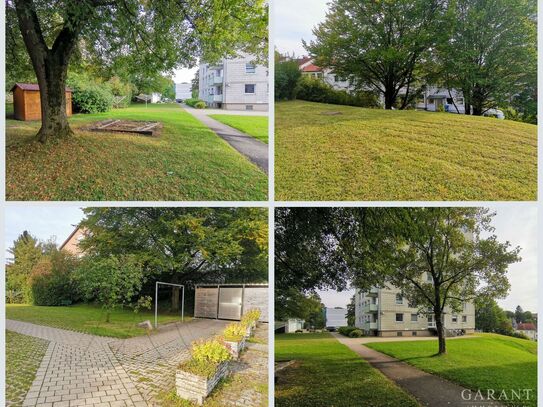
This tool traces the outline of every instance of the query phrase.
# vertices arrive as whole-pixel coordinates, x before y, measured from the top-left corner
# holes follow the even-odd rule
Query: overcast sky
[[[520,246],[522,261],[509,267],[508,277],[511,284],[511,289],[507,298],[497,301],[501,307],[507,310],[514,310],[518,304],[524,309],[537,312],[537,210],[536,205],[508,205],[506,206],[488,207],[496,212],[493,222],[495,233],[499,241],[509,241],[513,247]],[[319,292],[323,303],[328,307],[346,307],[355,290],[340,292],[333,291]]]
[[[172,79],[173,79],[176,84],[179,83],[187,82],[189,83],[193,80],[195,75],[198,70],[198,66],[194,68],[190,69],[185,68],[174,71],[174,75]]]
[[[324,20],[326,11],[328,8],[327,4],[329,0],[273,0],[274,14],[274,45],[277,50],[282,53],[288,52],[290,55],[293,52],[298,56],[307,54],[302,45],[301,39],[308,41],[313,38],[312,31],[313,27]]]

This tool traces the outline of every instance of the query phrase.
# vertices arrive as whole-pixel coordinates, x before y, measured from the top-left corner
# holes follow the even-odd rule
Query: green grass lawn
[[[417,402],[356,354],[327,333],[317,334],[284,334],[275,336],[275,361],[296,360],[295,364],[286,368],[279,374],[279,381],[275,388],[275,406],[285,406],[337,407],[350,406],[400,406],[404,407],[418,406]]]
[[[136,105],[123,109],[116,109],[106,113],[88,115],[76,114],[69,120],[77,135],[70,139],[44,145],[35,141],[34,137],[40,126],[39,122],[6,121],[6,195],[8,200],[193,200],[265,200],[267,196],[267,177],[263,172],[195,118],[175,104]],[[137,135],[106,133],[96,133],[80,130],[89,123],[110,118],[155,121],[161,121],[164,127],[160,136],[156,138]]]
[[[537,192],[537,126],[512,121],[452,114],[411,111],[390,111],[297,101],[275,103],[275,190],[277,200],[535,200]],[[341,113],[332,116],[326,113]]]
[[[6,406],[21,406],[35,378],[38,369],[44,356],[48,346],[48,341],[10,331],[6,331],[6,377],[6,384],[5,388],[6,402]]]
[[[117,309],[112,311],[109,324],[105,321],[106,313],[101,307],[84,304],[62,307],[33,306],[29,305],[6,304],[6,318],[59,328],[103,336],[122,338],[127,338],[145,334],[144,330],[136,326],[140,321],[149,320],[154,324],[154,313],[150,311],[142,311],[137,314],[131,309]],[[180,315],[163,314],[159,313],[158,325],[173,322],[180,322]],[[192,319],[185,316],[185,321]]]
[[[234,115],[220,114],[218,115],[208,115],[212,118],[234,128],[254,137],[268,144],[268,117],[264,116],[252,116]]]
[[[536,407],[537,365],[537,343],[531,341],[493,334],[485,334],[475,338],[447,340],[447,355],[436,357],[437,341],[429,341],[387,342],[366,344],[371,348],[389,355],[430,373],[436,374],[473,390],[495,389],[497,395],[502,390],[509,391],[523,389],[533,389],[533,399],[522,404]]]

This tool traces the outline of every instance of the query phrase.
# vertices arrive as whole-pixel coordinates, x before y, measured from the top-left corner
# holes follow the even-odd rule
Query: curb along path
[[[336,339],[359,355],[372,366],[380,371],[388,378],[406,391],[414,396],[423,406],[434,407],[472,407],[470,406],[505,407],[497,402],[487,401],[470,401],[462,399],[462,391],[467,390],[466,388],[439,377],[425,372],[389,356],[381,353],[362,345],[360,338],[345,338],[338,334],[332,334]]]
[[[209,117],[206,113],[201,110],[181,105],[184,110],[196,118],[229,144],[236,150],[255,164],[268,175],[268,145],[248,135]],[[228,114],[228,111],[224,111],[223,114]]]

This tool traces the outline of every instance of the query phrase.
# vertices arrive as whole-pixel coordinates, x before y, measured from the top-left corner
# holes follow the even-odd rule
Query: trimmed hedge
[[[354,329],[349,333],[349,337],[354,338],[359,338],[365,336],[363,331],[359,329]]]
[[[183,102],[189,106],[196,108],[205,108],[206,105],[205,102],[197,98],[189,98],[191,99],[187,99]]]
[[[298,81],[296,88],[296,98],[302,100],[324,103],[333,104],[355,106],[360,107],[375,108],[379,107],[379,101],[377,95],[371,92],[365,92],[363,91],[352,94],[344,90],[337,90],[327,83],[320,79],[312,78],[307,76],[303,76]]]
[[[339,328],[338,331],[341,335],[346,336],[348,337],[352,331],[357,330],[359,329],[353,326],[345,326]]]

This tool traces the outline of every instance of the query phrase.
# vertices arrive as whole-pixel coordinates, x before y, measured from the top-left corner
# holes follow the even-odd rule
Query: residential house
[[[411,306],[401,294],[400,290],[393,287],[386,288],[373,288],[368,291],[357,290],[355,294],[355,326],[363,330],[367,335],[382,336],[431,336],[436,335],[436,324],[432,310],[420,314],[418,308]],[[447,334],[452,335],[468,333],[473,333],[475,328],[475,310],[473,302],[464,302],[462,311],[457,313],[446,307],[443,320]]]
[[[268,67],[256,63],[253,56],[245,54],[236,58],[225,58],[215,64],[201,63],[199,70],[199,98],[204,101],[209,107],[230,110],[244,110],[267,111],[269,90],[268,85]]]
[[[339,307],[334,308],[324,307],[325,325],[326,328],[338,328],[343,326],[347,326],[347,309]]]
[[[530,339],[536,341],[537,341],[537,328],[535,324],[533,323],[520,323],[515,327],[515,332],[520,333],[525,335]]]
[[[309,57],[304,56],[298,60],[299,68],[303,76],[309,76],[317,79],[321,79],[325,82],[330,85],[334,88],[338,90],[343,90],[350,91],[355,90],[351,83],[347,79],[341,78],[338,75],[334,74],[332,70],[327,68],[322,68],[314,64],[314,60]]]
[[[62,244],[59,248],[59,250],[64,250],[78,257],[83,257],[84,253],[82,249],[80,248],[79,243],[85,238],[86,234],[86,229],[77,226],[74,230]]]
[[[416,104],[416,108],[418,109],[430,111],[441,111],[453,113],[464,114],[465,110],[464,98],[462,92],[455,89],[448,90],[447,88],[442,88],[435,86],[425,86],[423,90],[422,96],[417,99]]]
[[[192,84],[187,82],[183,82],[181,83],[176,83],[175,86],[175,99],[178,100],[184,100],[192,98]]]

